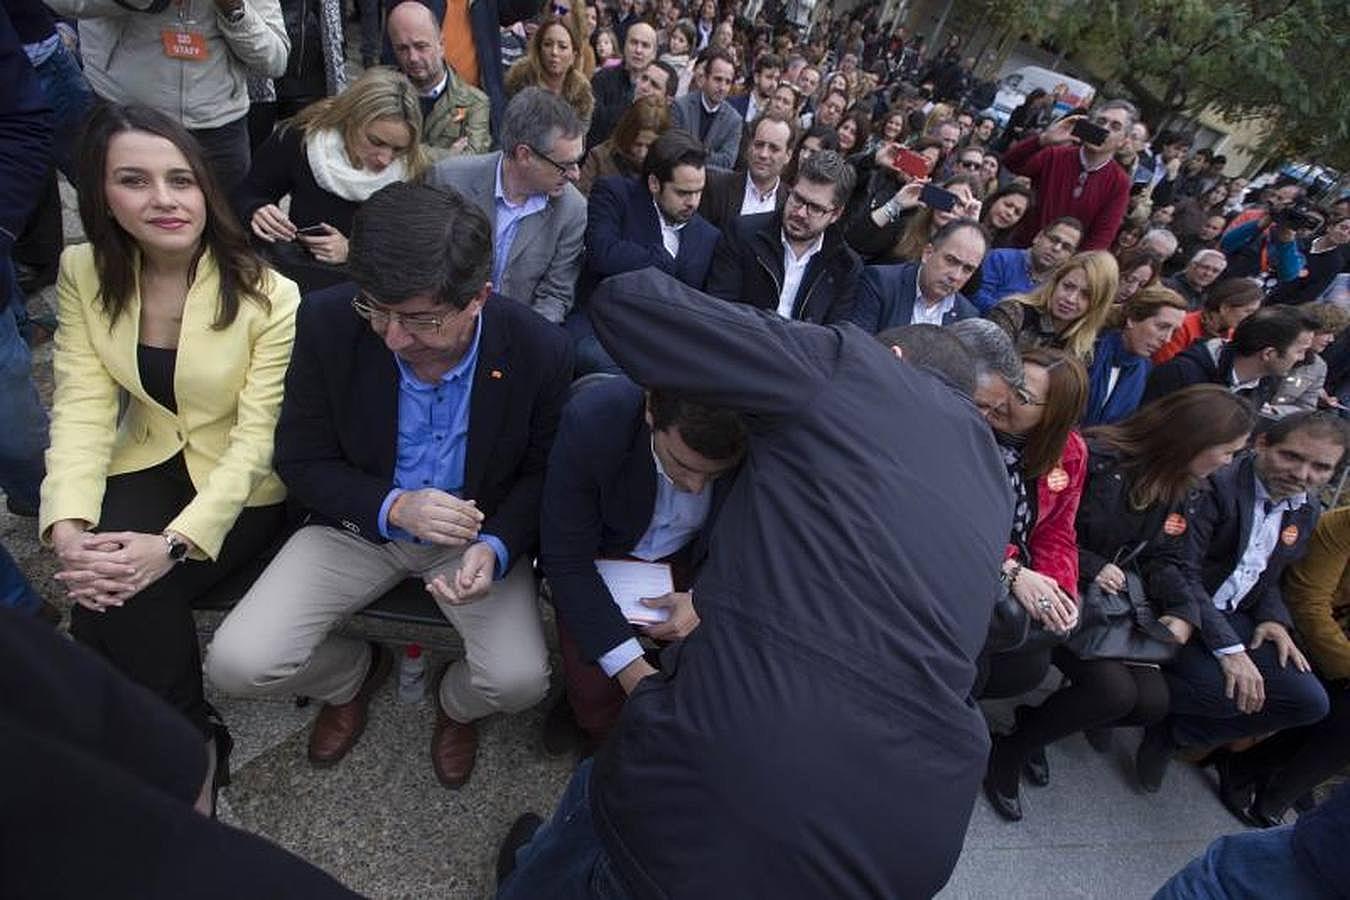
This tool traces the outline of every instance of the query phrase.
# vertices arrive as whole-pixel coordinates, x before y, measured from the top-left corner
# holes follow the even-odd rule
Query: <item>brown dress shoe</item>
[[[463,723],[453,720],[441,710],[438,702],[437,721],[431,744],[431,757],[434,771],[439,781],[448,788],[458,788],[468,781],[474,766],[478,744],[477,728],[473,723]]]
[[[355,697],[347,703],[338,705],[324,704],[315,722],[309,740],[308,757],[312,765],[321,768],[330,767],[342,759],[353,747],[366,726],[368,706],[372,696],[391,671],[393,660],[392,654],[379,644],[371,643],[372,657],[368,671]]]

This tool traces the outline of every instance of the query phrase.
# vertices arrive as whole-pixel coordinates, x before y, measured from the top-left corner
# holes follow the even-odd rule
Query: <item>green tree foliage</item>
[[[1263,119],[1270,123],[1265,151],[1281,155],[1311,159],[1345,170],[1350,169],[1350,75],[1346,65],[1349,1],[1339,0],[983,0],[984,19],[1067,49],[1074,61],[1129,91],[1152,122],[1160,122],[1175,114],[1195,115],[1212,106],[1230,120]]]

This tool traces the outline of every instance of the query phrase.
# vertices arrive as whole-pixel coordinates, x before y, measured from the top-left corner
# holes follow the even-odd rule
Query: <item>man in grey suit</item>
[[[561,323],[572,305],[586,225],[587,202],[574,185],[583,153],[583,126],[572,107],[556,95],[537,87],[522,89],[507,106],[501,126],[501,150],[495,153],[448,158],[436,164],[427,176],[428,185],[454,187],[482,209],[492,223],[494,255],[491,279],[495,292],[528,305],[552,322]]]
[[[719,48],[710,48],[699,56],[707,63],[701,91],[691,91],[672,103],[672,119],[675,126],[686,129],[700,139],[708,151],[707,166],[731,170],[736,162],[744,123],[740,114],[725,100],[734,80],[736,68],[734,60],[728,52]]]

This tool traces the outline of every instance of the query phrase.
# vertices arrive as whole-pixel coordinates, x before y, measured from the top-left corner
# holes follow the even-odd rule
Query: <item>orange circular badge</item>
[[[1180,513],[1172,513],[1166,519],[1163,525],[1163,530],[1166,535],[1173,536],[1179,536],[1185,533],[1187,529],[1187,521]]]
[[[1052,492],[1057,493],[1062,491],[1069,485],[1069,477],[1063,468],[1057,466],[1048,473],[1046,477],[1046,482],[1048,489]]]
[[[1298,540],[1300,532],[1296,525],[1288,525],[1281,533],[1281,541],[1286,546],[1293,546]]]

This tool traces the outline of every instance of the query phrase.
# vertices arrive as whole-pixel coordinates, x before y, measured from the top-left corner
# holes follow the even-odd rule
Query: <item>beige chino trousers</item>
[[[333,526],[306,526],[294,534],[218,629],[205,657],[206,676],[224,693],[243,696],[301,695],[338,705],[354,699],[371,661],[371,651],[367,642],[332,633],[336,626],[408,577],[417,577],[426,582],[443,573],[449,580],[458,570],[463,548],[393,541],[377,545]],[[467,656],[451,665],[438,688],[440,705],[452,719],[468,723],[494,712],[518,712],[542,700],[548,688],[549,670],[531,562],[521,558],[478,600],[457,606],[437,600],[442,612],[463,638]]]

